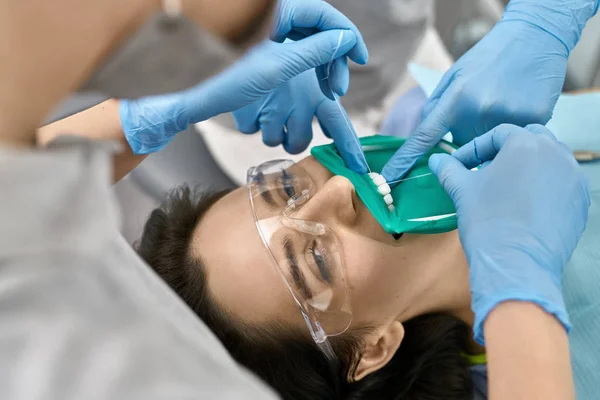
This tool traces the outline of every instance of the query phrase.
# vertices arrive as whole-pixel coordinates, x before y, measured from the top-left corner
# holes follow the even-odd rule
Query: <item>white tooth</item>
[[[388,205],[388,209],[390,212],[394,212],[395,208],[393,204],[392,205]]]
[[[380,186],[387,183],[384,177],[380,175],[373,179],[373,181],[376,186]]]
[[[380,174],[374,172],[370,172],[369,174],[368,172],[368,176],[372,179],[374,180],[376,177],[380,175]]]
[[[383,196],[385,196],[391,193],[391,189],[389,185],[387,183],[383,183],[385,184],[378,185],[378,192]]]
[[[391,195],[392,194],[388,194],[384,196],[384,200],[388,206],[393,204],[393,199]]]

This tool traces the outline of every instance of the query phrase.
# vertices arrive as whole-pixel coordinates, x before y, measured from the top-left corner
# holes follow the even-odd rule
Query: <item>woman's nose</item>
[[[327,181],[323,186],[310,196],[309,200],[293,215],[294,218],[323,223],[330,225],[337,224],[351,225],[356,222],[357,214],[355,208],[355,203],[357,200],[355,190],[352,184],[348,179],[341,176],[334,176]]]

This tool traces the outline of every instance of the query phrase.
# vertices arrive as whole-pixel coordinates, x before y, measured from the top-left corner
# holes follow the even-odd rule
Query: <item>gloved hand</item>
[[[286,39],[297,41],[317,33],[334,29],[349,29],[357,36],[357,45],[347,53],[348,57],[355,62],[362,65],[366,64],[368,60],[368,51],[360,32],[354,24],[345,16],[324,0],[280,0],[276,25],[271,38],[275,42],[283,43]],[[316,67],[317,78],[323,92],[326,96],[333,100],[330,88],[340,96],[344,96],[349,86],[349,71],[347,63],[347,57],[338,57],[330,62]]]
[[[511,125],[501,125],[456,151],[453,155],[433,155],[428,164],[456,205],[458,220],[458,233],[469,262],[475,339],[483,345],[483,324],[490,311],[501,302],[513,300],[533,302],[552,314],[569,330],[570,326],[561,291],[561,281],[563,270],[570,258],[586,226],[590,201],[589,185],[570,150],[541,125],[533,125],[522,128]],[[469,170],[482,164],[482,169],[475,171]]]
[[[265,96],[281,84],[305,71],[332,64],[329,80],[323,82],[329,94],[329,81],[334,92],[342,94],[348,89],[349,76],[345,55],[359,63],[366,63],[368,56],[365,44],[357,29],[344,15],[328,4],[320,0],[280,0],[277,25],[273,35],[275,40],[298,39],[303,35],[307,37],[292,43],[281,43],[267,41],[253,49],[237,63],[219,75],[195,87],[179,93],[133,100],[122,100],[120,110],[121,123],[127,139],[135,154],[146,154],[159,151],[178,133],[185,130],[190,125],[210,118],[222,113],[237,110]],[[323,77],[327,72],[320,72]],[[343,61],[332,61],[339,58]]]
[[[325,97],[320,89],[318,80],[313,70],[309,70],[288,81],[280,86],[265,97],[233,113],[237,127],[242,133],[254,133],[261,129],[264,143],[269,146],[277,146],[283,144],[284,149],[291,154],[295,154],[305,151],[312,139],[312,122],[315,115],[319,121],[323,132],[329,137],[333,139],[336,146],[347,166],[358,173],[367,173],[368,169],[359,144],[357,136],[350,134],[350,128],[349,119],[344,110],[336,102]]]
[[[462,145],[502,123],[510,123],[522,126],[534,123],[544,124],[548,122],[563,87],[569,53],[577,42],[586,21],[598,10],[598,0],[512,0],[507,7],[502,20],[475,46],[456,62],[454,66],[446,73],[424,108],[421,124],[402,147],[383,169],[382,173],[387,181],[395,181],[402,177],[420,157],[436,144],[448,131],[452,132],[455,144]]]

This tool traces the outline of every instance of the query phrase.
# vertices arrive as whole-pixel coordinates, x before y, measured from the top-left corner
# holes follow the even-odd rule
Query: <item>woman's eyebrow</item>
[[[273,198],[267,184],[263,173],[262,172],[255,175],[254,179],[258,186],[260,190],[260,194],[264,202],[268,205],[271,210],[277,207],[277,204]]]
[[[289,264],[290,272],[295,285],[300,291],[303,296],[307,299],[312,298],[312,293],[308,286],[304,275],[299,267],[298,262],[291,238],[289,236],[285,236],[283,240],[283,245],[285,252],[286,258]]]

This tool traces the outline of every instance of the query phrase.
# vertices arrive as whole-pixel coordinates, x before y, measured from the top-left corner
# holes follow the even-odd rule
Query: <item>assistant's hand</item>
[[[422,123],[381,172],[388,181],[396,181],[407,172],[418,159],[437,143],[447,133],[451,131],[456,144],[462,145],[502,123],[509,123],[521,126],[535,123],[544,124],[548,122],[563,87],[569,52],[575,46],[586,21],[596,12],[598,0],[512,0],[504,13],[503,19],[475,46],[456,62],[454,66],[446,73],[424,108]]]
[[[340,42],[341,30],[332,30],[315,34],[299,41],[288,43],[279,43],[267,41],[253,49],[238,62],[224,72],[197,86],[182,92],[133,100],[121,100],[120,115],[123,129],[133,151],[137,154],[147,154],[161,150],[178,133],[187,129],[189,125],[200,122],[220,114],[236,110],[264,97],[280,85],[303,72],[328,63],[334,54],[345,54],[356,46],[356,36],[350,31],[344,31]]]
[[[458,220],[458,232],[469,263],[473,310],[475,314],[474,332],[477,342],[483,343],[482,325],[489,312],[499,303],[510,300],[533,302],[552,314],[568,329],[569,322],[561,292],[561,281],[563,270],[570,258],[586,226],[590,201],[589,185],[570,150],[541,125],[534,125],[522,128],[511,125],[501,125],[459,149],[452,155],[433,155],[428,164],[456,205]],[[475,171],[469,170],[482,164],[482,169]]]
[[[324,133],[333,140],[340,154],[349,168],[360,173],[367,173],[368,169],[357,137],[349,133],[349,119],[343,108],[339,107],[337,103],[324,96],[321,90],[316,75],[312,69],[303,73],[281,85],[264,98],[233,113],[238,128],[241,132],[250,134],[261,130],[264,143],[269,146],[277,146],[282,145],[287,152],[295,154],[305,151],[312,139],[312,121],[316,115]]]
[[[355,63],[363,65],[368,61],[368,50],[359,30],[347,17],[324,0],[280,0],[276,25],[271,38],[275,41],[282,43],[287,39],[296,41],[310,36],[318,32],[340,29],[347,29],[356,35],[357,41],[355,46],[346,55]],[[340,58],[338,55],[329,67],[328,63],[316,67],[317,78],[323,92],[328,98],[333,99],[329,87],[340,96],[345,95],[349,85],[349,72],[346,56]]]
[[[178,133],[186,129],[190,124],[197,123],[222,113],[236,110],[264,97],[281,84],[307,70],[316,69],[320,86],[330,95],[329,87],[340,96],[348,89],[349,77],[346,56],[362,65],[369,59],[366,46],[355,25],[345,16],[323,0],[280,0],[276,25],[272,35],[273,41],[266,41],[252,50],[237,63],[216,77],[191,89],[174,94],[121,102],[120,114],[124,132],[134,152],[138,154],[146,154],[159,151]],[[287,38],[297,41],[292,43],[281,43]]]

